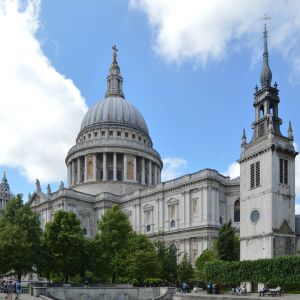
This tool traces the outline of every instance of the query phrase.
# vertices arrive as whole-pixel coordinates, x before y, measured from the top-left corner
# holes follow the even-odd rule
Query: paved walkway
[[[22,294],[19,296],[19,300],[35,300],[37,299],[42,300],[39,298],[35,297],[28,294]],[[4,300],[6,295],[7,294],[0,293],[0,300]],[[12,300],[16,299],[15,298],[15,294],[12,298]]]
[[[296,300],[300,300],[300,294],[294,294],[296,295],[289,294],[285,294],[281,296],[274,296],[276,297],[268,296],[259,297],[257,293],[248,293],[247,295],[241,296],[237,296],[229,294],[213,295],[209,295],[202,293],[196,294],[188,293],[186,294],[176,293],[173,297],[174,300],[190,300],[188,299],[195,300],[207,300],[205,299],[211,300],[215,300],[213,299],[220,300],[240,299],[249,300],[263,300],[261,299],[268,300]]]

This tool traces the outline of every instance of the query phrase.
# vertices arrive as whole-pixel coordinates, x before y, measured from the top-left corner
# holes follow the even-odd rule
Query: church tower
[[[3,176],[0,185],[0,209],[4,209],[5,208],[7,203],[10,198],[11,194],[10,193],[10,188],[6,177],[6,173],[4,171]]]
[[[279,115],[279,90],[276,82],[272,87],[272,73],[269,66],[266,23],[263,35],[264,42],[263,65],[260,78],[261,88],[255,87],[254,100],[255,119],[252,124],[253,134],[252,140],[247,143],[245,132],[243,130],[240,161],[240,195],[241,217],[240,222],[241,260],[252,260],[262,258],[271,258],[275,256],[293,254],[295,250],[295,158],[298,153],[294,150],[292,129],[290,121],[287,136],[282,135],[280,128],[282,121]]]

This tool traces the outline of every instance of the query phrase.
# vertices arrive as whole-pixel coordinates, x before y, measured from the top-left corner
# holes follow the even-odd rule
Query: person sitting
[[[280,296],[281,294],[281,287],[278,286],[274,289],[270,290],[271,295],[274,296]]]
[[[182,293],[186,293],[188,290],[188,284],[185,282],[183,282],[182,285]]]
[[[259,291],[259,296],[263,296],[270,291],[269,290],[266,286],[264,287],[263,288],[263,289]]]
[[[242,295],[246,295],[247,293],[245,286],[243,285],[241,289],[241,293]]]

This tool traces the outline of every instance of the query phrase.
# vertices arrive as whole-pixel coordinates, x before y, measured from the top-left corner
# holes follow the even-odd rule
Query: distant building
[[[242,140],[240,163],[241,167],[241,178],[231,179],[222,175],[213,169],[206,169],[161,183],[161,172],[163,165],[160,155],[154,148],[145,120],[139,111],[125,99],[123,91],[123,80],[117,60],[116,48],[114,47],[113,60],[107,79],[107,89],[104,99],[97,102],[85,115],[75,144],[69,151],[65,160],[68,170],[68,186],[61,185],[58,191],[52,192],[49,185],[46,193],[42,192],[38,180],[36,190],[30,199],[32,209],[39,213],[42,227],[53,218],[54,213],[58,210],[74,211],[80,219],[88,237],[97,234],[97,223],[113,204],[119,204],[128,217],[135,231],[146,235],[152,239],[160,239],[178,250],[178,254],[186,252],[193,261],[206,249],[210,247],[223,223],[231,220],[241,238],[241,259],[253,259],[295,253],[295,159],[296,153],[293,144],[293,132],[290,124],[287,138],[280,133],[281,121],[278,108],[279,101],[277,85],[271,86],[272,75],[268,64],[267,33],[265,29],[264,36],[265,47],[261,80],[261,88],[256,88],[254,96],[255,120],[252,125],[253,137],[248,144],[244,132]]]
[[[6,176],[6,174],[4,171],[3,175],[2,180],[0,184],[0,209],[2,209],[6,208],[7,203],[9,200],[11,196],[10,189]]]

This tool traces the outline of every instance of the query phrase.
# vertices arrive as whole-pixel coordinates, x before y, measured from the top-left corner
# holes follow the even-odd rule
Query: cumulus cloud
[[[39,17],[40,1],[36,0],[19,1],[15,0],[0,1],[0,39],[1,43],[0,52],[0,134],[1,138],[0,157],[0,165],[18,168],[23,175],[31,182],[37,177],[43,182],[57,181],[66,177],[66,168],[64,164],[64,159],[68,150],[75,141],[75,135],[78,131],[83,115],[87,108],[84,100],[81,96],[79,91],[70,79],[56,71],[43,52],[36,36],[39,25]]]
[[[279,50],[290,63],[294,71],[300,72],[300,51],[298,46],[300,41],[300,6],[298,0],[243,0],[212,0],[208,1],[190,0],[130,0],[130,8],[139,9],[145,12],[154,31],[154,50],[168,61],[179,63],[191,59],[196,63],[205,64],[210,61],[223,59],[229,54],[243,46],[250,46],[255,49],[261,49],[262,41],[257,39],[262,33],[262,17],[266,13],[272,17],[270,24],[272,38],[270,39],[271,47]]]
[[[184,169],[187,164],[187,161],[181,158],[167,158],[163,159],[163,168],[161,176],[162,176],[162,181],[165,181],[173,179],[182,175],[183,175]]]
[[[224,172],[223,171],[223,175],[228,176],[233,179],[239,177],[240,175],[240,167],[239,163],[235,162],[233,162],[233,163],[229,165],[228,169]]]

